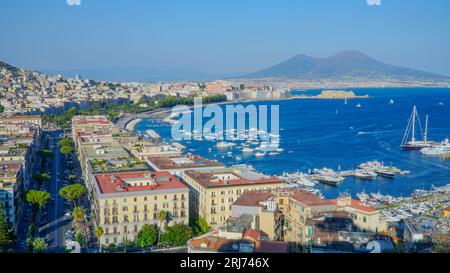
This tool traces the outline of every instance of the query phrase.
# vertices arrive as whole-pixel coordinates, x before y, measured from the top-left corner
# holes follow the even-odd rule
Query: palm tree
[[[158,234],[158,243],[159,245],[161,234],[161,232],[163,227],[163,223],[167,221],[167,212],[165,210],[161,210],[158,215],[158,218],[160,222],[160,226]]]
[[[75,221],[79,223],[82,223],[84,219],[84,209],[80,207],[76,206],[73,210],[72,214],[74,218]]]
[[[104,232],[102,227],[100,226],[99,226],[95,229],[95,233],[98,239],[99,245],[99,251],[101,254],[102,250],[101,237],[103,236]]]

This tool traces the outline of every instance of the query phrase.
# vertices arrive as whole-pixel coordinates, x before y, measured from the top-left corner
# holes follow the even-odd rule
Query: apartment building
[[[144,224],[171,225],[178,223],[188,224],[189,220],[189,216],[188,212],[189,206],[188,200],[189,188],[185,185],[173,175],[168,172],[157,172],[143,171],[141,172],[125,172],[102,174],[98,174],[94,176],[96,182],[95,186],[96,196],[92,201],[95,203],[93,212],[95,216],[97,226],[103,227],[104,233],[100,241],[103,245],[118,244],[134,240],[140,230]],[[166,221],[161,223],[159,217],[160,211],[165,211],[167,216]]]
[[[231,215],[231,206],[244,192],[260,190],[273,190],[285,187],[285,181],[275,177],[269,177],[248,169],[242,168],[217,168],[219,169],[199,170],[188,170],[183,172],[182,177],[184,181],[189,187],[191,191],[190,198],[190,216],[195,218],[199,216],[203,217],[211,226],[217,227],[223,224]]]

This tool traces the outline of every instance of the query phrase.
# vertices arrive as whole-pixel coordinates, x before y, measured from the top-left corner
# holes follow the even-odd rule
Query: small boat
[[[273,156],[275,156],[279,154],[276,152],[269,152],[268,155]]]
[[[395,177],[395,173],[385,170],[379,170],[375,171],[377,175],[378,175],[385,178],[393,178]]]
[[[254,150],[254,149],[246,147],[242,149],[242,152],[247,153],[253,152]]]
[[[258,152],[256,153],[255,154],[256,157],[261,157],[265,156],[265,153],[260,152]]]
[[[374,179],[376,175],[374,176],[371,174],[367,172],[360,172],[358,171],[354,173],[354,177],[357,179],[364,180],[372,180]]]
[[[341,182],[342,180],[337,177],[325,175],[317,175],[319,176],[315,176],[315,179],[320,182],[326,184],[330,185],[335,186]]]
[[[285,150],[282,148],[277,148],[276,150],[277,152],[281,152]]]
[[[232,147],[236,145],[235,143],[224,142],[220,142],[216,144],[217,148],[227,148]]]
[[[443,102],[439,102],[438,105],[440,106],[444,106],[444,103]]]
[[[384,196],[379,192],[377,193],[371,193],[371,196],[376,200],[382,200]]]
[[[356,106],[356,108],[362,108],[361,102],[360,104],[359,102]]]
[[[359,199],[359,200],[364,202],[370,198],[369,195],[364,192],[364,190],[361,192],[356,194],[356,195]]]
[[[389,104],[394,104],[394,100],[392,99],[390,99]]]

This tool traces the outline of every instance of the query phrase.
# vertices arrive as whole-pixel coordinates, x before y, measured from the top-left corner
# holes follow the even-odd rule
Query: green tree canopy
[[[193,236],[193,232],[191,228],[190,227],[186,225],[181,223],[178,223],[172,226],[168,227],[167,227],[165,232],[161,237],[161,242],[169,244],[173,247],[186,245],[187,241]]]
[[[77,206],[73,209],[72,214],[73,217],[76,222],[81,223],[84,219],[85,212],[83,208]]]
[[[33,248],[33,251],[38,252],[44,252],[47,248],[47,244],[43,238],[38,237],[38,238],[35,239],[32,244]]]
[[[50,193],[49,193],[45,191],[33,190],[29,190],[26,194],[26,201],[32,204],[36,207],[40,208],[44,206],[50,199]]]
[[[209,232],[210,230],[211,232],[211,227],[209,226],[207,222],[203,217],[199,216],[197,219],[193,219],[193,223],[191,225],[193,229],[194,234],[198,236]]]
[[[68,138],[64,138],[60,140],[59,140],[57,144],[59,145],[57,146],[71,146],[73,142],[72,143],[72,139]]]
[[[61,188],[59,192],[60,196],[61,196],[74,203],[75,206],[76,204],[76,200],[77,200],[88,192],[85,186],[81,184],[74,184],[72,185],[71,185]]]
[[[62,146],[60,149],[60,151],[61,153],[66,155],[71,154],[75,151],[74,150],[71,146]]]
[[[45,158],[53,158],[55,154],[50,150],[46,149],[42,149],[38,151],[38,155]]]
[[[33,174],[32,176],[34,180],[40,184],[41,183],[45,181],[47,181],[51,180],[51,176],[45,173],[40,173],[38,174]]]
[[[139,232],[136,240],[136,244],[142,248],[146,248],[153,245],[157,242],[158,236],[158,229],[156,225],[151,225],[145,224]]]
[[[2,202],[0,202],[0,250],[5,250],[12,245],[12,234],[11,229],[8,223],[6,216],[4,212],[4,208]]]

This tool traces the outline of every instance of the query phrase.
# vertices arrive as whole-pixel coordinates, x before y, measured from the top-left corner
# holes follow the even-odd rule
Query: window
[[[363,222],[366,223],[367,221],[366,217],[364,215],[363,220]]]

